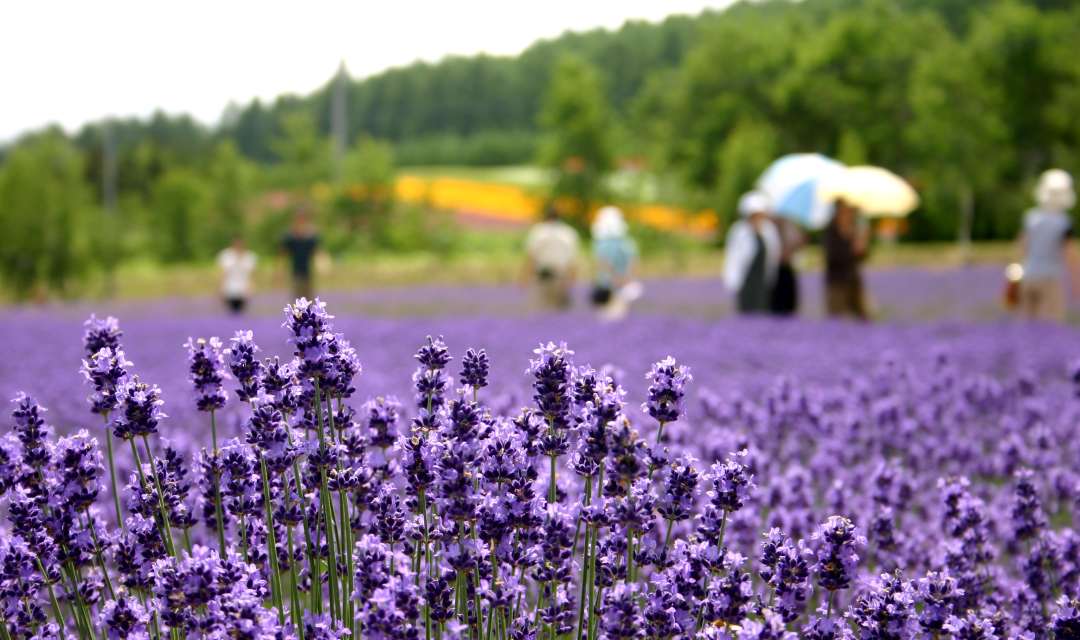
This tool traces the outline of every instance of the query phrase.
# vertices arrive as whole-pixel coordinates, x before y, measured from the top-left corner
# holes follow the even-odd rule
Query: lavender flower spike
[[[133,364],[126,360],[123,350],[104,347],[83,362],[80,372],[93,387],[94,391],[88,399],[93,413],[106,416],[118,406],[117,389],[127,375],[127,369]]]
[[[231,373],[240,386],[237,392],[237,397],[242,401],[249,402],[258,395],[258,388],[262,375],[262,364],[256,355],[260,350],[254,342],[252,330],[237,331],[230,341],[230,346],[224,352]]]
[[[88,357],[92,357],[102,349],[106,347],[116,352],[120,347],[119,339],[124,333],[120,330],[118,320],[114,317],[110,316],[100,320],[96,315],[92,314],[84,323],[85,328],[83,338],[84,351]]]
[[[655,364],[645,378],[649,381],[648,399],[642,406],[642,410],[656,420],[659,424],[656,440],[657,444],[661,442],[664,425],[678,420],[684,412],[685,385],[693,380],[688,368],[677,364],[673,356],[669,356]]]
[[[858,551],[866,545],[866,539],[858,534],[855,526],[848,518],[833,515],[829,517],[813,536],[813,540],[818,544],[817,560],[814,566],[818,584],[823,588],[830,592],[830,604],[832,601],[832,594],[836,591],[848,588],[853,580],[859,558]]]
[[[202,338],[196,339],[191,338],[183,345],[189,352],[190,380],[196,392],[196,405],[199,411],[213,411],[223,408],[228,397],[222,386],[226,376],[224,355],[221,341],[214,336],[207,340]]]

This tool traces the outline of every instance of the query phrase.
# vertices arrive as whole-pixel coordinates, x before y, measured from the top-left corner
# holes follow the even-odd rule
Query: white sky
[[[354,78],[418,60],[436,60],[448,54],[516,54],[537,39],[557,36],[564,31],[618,26],[628,19],[660,20],[668,15],[730,5],[731,0],[459,0],[453,2],[408,0],[335,2],[319,1],[296,2],[232,0],[169,2],[148,0],[32,1],[0,4],[0,141],[10,140],[21,132],[57,122],[69,130],[106,116],[148,115],[157,107],[171,113],[187,112],[206,123],[217,122],[228,102],[246,102],[255,97],[272,98],[283,93],[307,93],[326,82],[343,59]]]

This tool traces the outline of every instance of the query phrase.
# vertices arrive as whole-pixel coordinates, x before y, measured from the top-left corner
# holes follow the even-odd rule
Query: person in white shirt
[[[539,300],[542,306],[555,309],[567,309],[571,304],[571,290],[576,278],[579,258],[580,242],[578,234],[571,226],[560,220],[557,212],[553,206],[545,209],[544,220],[531,227],[526,239],[526,278],[535,285]]]
[[[219,253],[217,262],[222,274],[221,292],[227,309],[234,314],[241,314],[246,307],[252,288],[251,280],[257,259],[255,253],[247,249],[243,238],[235,237],[231,245]]]
[[[768,197],[757,191],[744,194],[737,205],[740,219],[733,223],[729,229],[725,240],[724,271],[723,279],[728,290],[735,294],[737,310],[743,314],[769,312],[772,291],[780,262],[782,242],[779,233],[770,217],[771,207]]]

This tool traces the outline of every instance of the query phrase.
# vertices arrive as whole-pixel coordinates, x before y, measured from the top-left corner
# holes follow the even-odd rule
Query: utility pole
[[[102,122],[102,188],[103,208],[106,218],[105,227],[109,245],[106,249],[104,265],[105,269],[105,295],[110,298],[115,295],[115,268],[118,257],[117,253],[118,249],[115,235],[118,230],[116,223],[117,175],[116,148],[112,125],[108,119]]]
[[[342,177],[344,156],[348,147],[347,100],[348,76],[344,61],[342,61],[333,82],[331,101],[331,132],[333,140],[333,159],[334,180],[340,182]]]
[[[974,193],[970,183],[965,183],[961,186],[960,195],[960,222],[958,234],[958,244],[960,251],[960,258],[963,265],[967,266],[971,262],[972,254],[972,229],[974,217]]]

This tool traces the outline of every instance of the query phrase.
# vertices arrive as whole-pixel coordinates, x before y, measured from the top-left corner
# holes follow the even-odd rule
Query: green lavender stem
[[[222,502],[220,488],[220,478],[216,466],[220,461],[218,442],[216,430],[216,421],[215,410],[210,410],[210,416],[212,439],[213,455],[215,462],[215,468],[212,474],[212,481],[215,495],[214,498],[216,525],[219,544],[219,551],[222,558],[226,557],[226,549],[224,533],[224,522],[222,508]]]
[[[42,563],[40,557],[36,557],[36,562],[40,573],[46,585],[54,615],[60,634],[61,640],[66,639],[66,634],[65,625],[61,609],[55,594],[55,591]],[[5,636],[7,634],[5,623]]]
[[[170,556],[176,556],[173,544],[171,529],[169,524],[167,511],[164,505],[163,498],[155,472],[155,485],[158,491],[158,505],[160,514],[162,517],[165,528],[162,536],[167,551]],[[146,479],[140,455],[136,444],[134,438],[129,440],[141,486],[144,491],[149,491],[149,484]],[[149,446],[146,442],[147,451],[149,455]]]
[[[555,503],[557,500],[557,488],[556,473],[557,465],[556,460],[557,456],[554,454],[550,454],[550,477],[549,482],[548,503]]]
[[[350,631],[355,635],[352,594],[354,585],[353,546],[352,540],[351,517],[347,493],[343,488],[338,490],[341,548],[345,557],[346,573],[342,590],[342,604],[343,618]],[[329,424],[332,437],[339,437],[336,427],[334,411],[329,411]],[[344,472],[339,459],[337,467],[339,473]],[[338,409],[342,401],[338,398]],[[328,398],[327,405],[331,403]]]
[[[323,511],[322,518],[327,536],[328,556],[328,565],[331,606],[331,617],[334,622],[341,616],[339,611],[337,562],[338,556],[336,545],[334,510],[330,498],[326,472],[325,468],[319,468],[320,484],[320,501]],[[316,376],[314,380],[315,396],[315,406],[317,414],[317,425],[320,451],[325,453],[326,447],[321,391],[319,380]],[[313,585],[313,588],[321,589],[320,585]]]
[[[102,547],[92,518],[88,511],[86,514],[87,523],[95,548],[95,557],[102,571],[105,584],[108,592],[111,599],[115,599],[115,593],[109,575],[108,570],[101,551]]]
[[[259,458],[266,515],[266,521],[268,534],[267,543],[271,572],[271,597],[278,610],[279,623],[283,625],[285,621],[279,565],[277,555],[276,534],[273,519],[273,508],[267,469],[264,457],[260,454]]]
[[[110,474],[111,488],[115,511],[117,522],[122,531],[126,531],[126,525],[122,516],[114,459],[112,436],[111,430],[109,427],[109,420],[107,412],[103,417],[105,425],[106,445]]]
[[[580,581],[578,616],[576,626],[575,638],[580,638],[584,615],[584,610],[589,569],[589,559],[590,547],[589,543],[591,536],[590,531],[591,527],[586,524],[585,540]],[[584,506],[588,507],[591,503],[592,485],[593,477],[590,475],[586,477],[584,496]],[[582,518],[579,512],[571,556],[576,555],[578,536]]]

